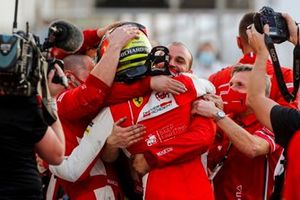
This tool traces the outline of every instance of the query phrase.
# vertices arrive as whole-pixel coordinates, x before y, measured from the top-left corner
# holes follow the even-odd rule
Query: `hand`
[[[159,92],[166,92],[178,95],[178,94],[186,92],[187,90],[184,84],[178,81],[167,76],[161,75],[159,76],[155,76],[151,77],[150,86],[152,90]]]
[[[263,56],[268,56],[269,54],[269,53],[266,47],[264,40],[264,35],[269,33],[269,26],[266,24],[264,27],[264,34],[259,34],[261,33],[258,33],[253,24],[247,28],[247,31],[246,31],[248,38],[248,42],[249,44],[253,49],[256,54],[265,55]]]
[[[138,38],[140,31],[137,27],[134,27],[129,25],[125,25],[125,26],[118,27],[111,33],[107,33],[107,37],[109,41],[109,46],[112,46],[117,47],[120,49],[122,49],[130,40],[134,38]]]
[[[221,97],[217,95],[213,94],[207,94],[203,96],[203,99],[209,101],[211,101],[215,103],[216,107],[222,110],[223,110],[223,101]]]
[[[115,22],[113,23],[108,25],[104,27],[98,29],[97,32],[98,37],[101,38],[110,30],[121,25],[123,23],[121,22]]]
[[[297,26],[295,21],[286,13],[282,13],[283,18],[286,20],[290,36],[289,39],[290,43],[291,41],[295,46],[297,43]]]
[[[134,169],[135,169],[137,173],[143,176],[144,175],[150,171],[150,167],[147,162],[143,154],[138,154],[134,155],[132,160],[133,162],[132,164]]]
[[[138,142],[139,141],[143,138],[142,135],[146,132],[144,126],[139,124],[126,127],[124,127],[124,128],[120,126],[125,120],[126,122],[126,117],[123,117],[116,122],[114,123],[112,132],[108,138],[107,139],[106,143],[112,147],[115,148],[126,148],[133,144]]]
[[[52,82],[54,75],[56,74],[60,77],[67,79],[62,69],[56,64],[54,64],[54,68],[56,68],[51,70],[50,71],[48,75],[48,86],[50,91],[50,95],[54,98],[63,91],[65,90],[64,86],[60,85],[62,84],[57,84]]]
[[[206,117],[211,118],[219,111],[219,107],[218,109],[213,101],[199,100],[195,100],[197,101],[194,101],[192,109],[192,114],[197,114]]]

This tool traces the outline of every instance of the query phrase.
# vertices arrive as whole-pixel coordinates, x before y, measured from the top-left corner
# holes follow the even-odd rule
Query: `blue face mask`
[[[199,64],[203,66],[208,68],[212,67],[213,63],[215,62],[216,58],[215,54],[212,52],[202,52],[198,55],[197,59]]]

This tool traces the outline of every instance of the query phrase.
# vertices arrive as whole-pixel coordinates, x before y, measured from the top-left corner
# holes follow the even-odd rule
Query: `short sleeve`
[[[285,148],[293,135],[300,127],[300,113],[298,110],[284,107],[277,105],[271,109],[270,117],[272,126],[275,136],[276,143],[280,144],[281,146]]]
[[[270,147],[269,148],[270,151],[268,152],[270,153],[274,152],[276,149],[275,139],[274,136],[273,132],[272,132],[266,128],[264,126],[263,128],[254,132],[254,136],[255,135],[263,139],[268,142]]]

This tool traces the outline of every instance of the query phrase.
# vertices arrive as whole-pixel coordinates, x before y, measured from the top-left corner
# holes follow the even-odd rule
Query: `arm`
[[[112,86],[111,91],[108,97],[107,101],[107,105],[111,105],[123,102],[132,98],[137,97],[143,96],[152,91],[153,90],[159,92],[169,92],[173,94],[178,94],[186,92],[186,88],[185,87],[182,83],[167,76],[162,75],[160,76],[147,76],[144,78],[131,84],[127,84],[119,82],[114,82]]]
[[[94,114],[94,117],[98,113],[103,106],[104,100],[108,93],[109,88],[106,84],[92,75],[89,75],[85,83],[78,87],[73,89],[68,90],[58,96],[57,101],[58,109],[58,113],[61,118],[69,120],[72,120],[87,116]]]
[[[74,148],[70,156],[64,158],[63,162],[58,166],[49,166],[52,173],[61,178],[68,181],[73,182],[84,179],[88,176],[91,169],[94,165],[98,158],[98,156],[102,149],[106,141],[110,134],[115,135],[120,135],[117,142],[113,143],[113,147],[120,145],[124,145],[126,146],[134,143],[134,142],[139,140],[141,135],[143,134],[144,129],[141,125],[136,125],[124,128],[119,127],[118,124],[113,124],[113,119],[109,108],[105,108],[99,114],[93,121],[86,130],[84,135],[79,144],[76,148]],[[115,153],[114,149],[109,152]]]
[[[275,147],[272,142],[269,143],[263,136],[264,132],[259,133],[258,131],[256,135],[253,135],[243,128],[237,124],[231,119],[227,115],[222,119],[217,121],[218,127],[222,129],[235,146],[240,151],[246,155],[251,158],[262,155],[265,155],[272,151]],[[221,110],[215,106],[214,102],[205,101],[200,99],[194,106],[198,107],[195,112],[203,116],[213,118],[214,114]],[[271,148],[270,143],[274,146],[274,148]],[[266,132],[270,132],[266,130]]]
[[[268,58],[269,54],[267,49],[264,43],[264,37],[261,33],[260,35],[255,29],[253,25],[251,30],[247,30],[247,34],[249,39],[249,43],[254,49],[257,55],[253,70],[252,71],[249,78],[249,82],[252,84],[249,84],[247,91],[248,104],[250,105],[254,112],[258,120],[270,130],[273,131],[273,128],[271,124],[270,118],[270,114],[271,110],[277,103],[271,99],[270,99],[265,96],[266,80],[266,62]]]
[[[83,137],[81,140],[79,145],[75,148],[73,150],[69,157],[65,157],[63,161],[60,165],[56,166],[50,165],[49,168],[52,173],[61,178],[70,182],[74,182],[87,176],[89,171],[93,166],[97,159],[96,158],[104,145],[107,138],[110,133],[111,133],[113,125],[113,120],[109,108],[107,108],[102,110],[99,114],[87,128]]]
[[[212,143],[215,135],[216,129],[215,124],[212,120],[199,116],[192,118],[192,122],[187,132],[172,139],[154,146],[149,149],[150,150],[144,153],[146,159],[148,163],[152,167],[161,167],[176,161],[177,162],[188,160],[197,156],[207,151],[209,147]]]
[[[113,82],[116,71],[117,66],[118,66],[120,54],[121,49],[127,44],[129,40],[135,37],[138,37],[139,31],[136,27],[126,26],[116,28],[111,34],[109,34],[107,38],[109,42],[109,44],[104,54],[100,60],[96,65],[91,72],[92,75],[103,81],[106,85],[111,86]]]
[[[143,125],[139,125],[139,124],[122,128],[121,125],[126,119],[126,117],[123,117],[116,122],[114,123],[112,132],[108,137],[106,141],[106,143],[101,153],[101,158],[106,162],[112,162],[116,160],[119,154],[120,147],[121,148],[126,148],[142,139],[142,136],[145,132],[145,128]]]
[[[64,155],[65,151],[65,140],[63,131],[59,118],[50,126],[52,127],[48,127],[46,132],[44,136],[35,146],[36,151],[40,157],[48,163],[53,165],[57,165],[61,163],[63,160]]]

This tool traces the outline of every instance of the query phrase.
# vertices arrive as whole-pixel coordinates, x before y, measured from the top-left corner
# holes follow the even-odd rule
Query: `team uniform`
[[[146,133],[143,140],[133,145],[125,151],[128,156],[140,153],[146,153],[148,159],[154,167],[148,174],[143,177],[144,193],[145,199],[205,199],[213,199],[212,190],[200,158],[200,154],[205,152],[213,141],[215,130],[215,125],[212,120],[202,117],[196,117],[191,120],[191,102],[200,96],[208,92],[213,92],[214,88],[207,80],[200,80],[195,77],[181,75],[174,78],[185,84],[189,92],[178,95],[174,95],[167,93],[162,93],[152,92],[151,95],[132,99],[132,100],[103,109],[100,114],[96,117],[86,130],[85,135],[82,139],[80,144],[64,162],[57,168],[56,173],[58,176],[72,166],[72,162],[88,159],[90,163],[94,162],[95,154],[99,153],[112,129],[113,122],[117,120],[121,117],[127,116],[124,126],[132,125],[137,123],[142,124],[146,127]],[[77,168],[75,173],[79,176],[82,172]]]
[[[250,119],[247,117],[241,120],[242,127],[252,134],[256,135],[263,138],[270,144],[270,151],[268,155],[258,157],[253,159],[249,159],[241,153],[233,146],[228,150],[228,146],[230,142],[226,141],[226,137],[217,138],[222,142],[214,144],[214,148],[210,149],[209,158],[209,166],[214,166],[223,158],[227,151],[228,157],[224,162],[223,166],[214,179],[216,199],[265,199],[269,198],[272,192],[274,183],[274,175],[278,175],[283,170],[279,160],[283,159],[282,152],[282,148],[277,145],[273,145],[274,141],[273,134],[265,128],[261,127],[254,115]],[[216,86],[216,94],[220,95],[223,99],[230,99],[229,92],[230,87],[229,83],[234,66],[230,66],[210,76],[209,80]],[[271,83],[270,98],[282,105],[288,107],[297,108],[298,104],[296,100],[290,103],[286,102],[280,92],[279,88],[271,61],[269,59],[266,64],[267,66],[267,73],[271,78]],[[293,77],[292,70],[285,68],[281,68],[287,87],[290,92],[293,90]],[[244,55],[240,60],[238,64],[253,64],[255,61],[255,56],[252,52]],[[250,175],[248,171],[252,171],[256,173]],[[252,164],[251,160],[256,160]],[[266,136],[262,135],[263,132]]]
[[[234,66],[229,66],[216,73],[212,74],[209,78],[209,80],[213,83],[216,88],[216,94],[221,96],[226,95],[229,88],[229,83]],[[290,103],[286,102],[280,92],[279,88],[274,71],[272,63],[269,59],[266,64],[267,65],[266,70],[267,70],[267,74],[270,75],[271,79],[271,89],[270,98],[277,102],[278,103],[283,106],[290,107],[297,109],[298,107],[298,101],[297,99],[294,101]],[[293,90],[293,73],[291,69],[283,67],[281,67],[281,68],[286,85],[289,91],[292,92]],[[254,64],[256,56],[252,53],[248,53],[250,54],[246,54],[239,60],[238,64]]]
[[[66,156],[70,155],[75,147],[79,145],[80,141],[87,126],[105,105],[114,104],[118,102],[122,102],[135,96],[139,96],[148,92],[150,92],[150,77],[142,79],[140,83],[128,85],[121,83],[114,83],[109,92],[109,87],[100,80],[91,75],[90,74],[85,83],[75,89],[67,90],[57,97],[58,113],[64,130],[66,143]],[[104,197],[114,199],[119,199],[122,195],[115,172],[109,164],[104,164],[101,159],[95,160],[98,155],[94,154],[94,163],[88,163],[89,167],[87,168],[81,168],[80,165],[85,163],[74,163],[65,173],[59,175],[60,179],[59,182],[71,199],[103,199]],[[74,176],[73,170],[82,170],[80,176]],[[49,168],[56,175],[55,165]]]
[[[300,124],[299,125],[300,114],[298,110],[285,108],[278,106],[274,106],[271,111],[270,117],[271,119],[272,127],[276,136],[278,143],[285,147],[287,146],[287,163],[286,176],[284,188],[284,199],[289,200],[300,199],[300,186],[299,182],[300,174],[299,170],[300,164],[298,157],[299,150],[300,144],[300,130],[299,132]]]
[[[258,156],[254,158],[250,158],[246,156],[233,145],[227,150],[228,142],[229,141],[223,140],[224,144],[219,144],[219,148],[224,148],[227,152],[227,158],[224,162],[222,167],[213,179],[215,195],[216,199],[241,199],[246,200],[269,199],[273,191],[274,179],[274,173],[279,159],[282,153],[283,149],[278,147],[275,143],[273,133],[261,125],[257,120],[254,113],[235,121],[250,133],[263,139],[269,143],[269,153],[266,155]],[[218,155],[214,155],[210,152],[208,157],[223,157]]]

